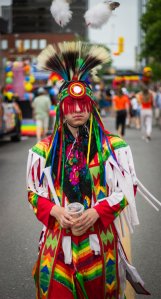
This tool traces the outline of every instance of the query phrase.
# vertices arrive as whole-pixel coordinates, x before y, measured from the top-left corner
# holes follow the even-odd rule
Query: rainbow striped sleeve
[[[37,215],[37,211],[38,197],[39,197],[38,194],[35,193],[31,191],[28,191],[28,200],[29,202],[32,206],[33,210],[35,214],[36,215]]]
[[[36,144],[36,145],[32,147],[32,151],[39,155],[40,156],[44,158],[46,158],[49,145],[49,143],[50,139],[48,138],[47,138],[43,140]]]
[[[129,146],[128,145],[125,141],[118,136],[116,135],[110,135],[110,141],[114,150],[125,147]]]
[[[120,201],[121,202],[116,205],[117,207],[116,206],[117,210],[114,212],[114,216],[115,218],[118,217],[123,210],[128,204],[126,197],[124,196],[122,200]]]
[[[103,142],[103,160],[106,161],[109,157],[111,153],[110,152],[118,149],[121,148],[127,147],[128,145],[125,141],[118,136],[116,135],[109,134],[108,136],[107,134],[107,139],[104,139]],[[107,140],[109,144],[108,146],[107,144]]]

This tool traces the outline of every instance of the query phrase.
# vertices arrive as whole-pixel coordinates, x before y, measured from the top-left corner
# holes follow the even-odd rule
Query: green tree
[[[153,68],[154,78],[156,79],[161,78],[161,0],[148,0],[147,3],[146,7],[146,11],[143,15],[141,19],[141,25],[143,32],[144,30],[145,37],[142,46],[142,51],[141,55],[143,58],[147,58],[148,64]]]

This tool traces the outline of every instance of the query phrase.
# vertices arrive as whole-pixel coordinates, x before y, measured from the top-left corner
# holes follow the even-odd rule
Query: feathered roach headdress
[[[81,111],[87,110],[90,111],[91,104],[91,100],[93,100],[93,94],[89,86],[85,85],[85,80],[88,76],[91,70],[101,64],[109,62],[110,56],[108,52],[104,47],[100,46],[90,46],[87,44],[79,42],[66,42],[58,44],[58,49],[56,46],[50,45],[44,50],[41,53],[38,57],[38,68],[50,71],[56,72],[64,79],[64,83],[61,88],[59,94],[59,98],[60,102],[65,99],[64,104],[64,113],[73,112],[75,111],[75,104],[77,99]]]
[[[85,81],[91,71],[99,65],[110,61],[110,56],[108,51],[102,46],[93,46],[80,42],[64,42],[57,45],[48,45],[47,48],[42,51],[38,57],[38,68],[49,71],[53,71],[59,74],[64,81],[59,91],[59,98],[60,102],[57,108],[56,119],[53,135],[46,162],[46,166],[53,166],[58,138],[58,130],[60,133],[60,160],[58,168],[58,181],[59,181],[61,161],[62,161],[62,169],[64,169],[63,165],[65,157],[63,126],[63,114],[71,113],[76,111],[76,102],[82,112],[86,110],[90,112],[92,111],[90,119],[90,128],[88,149],[87,158],[87,163],[89,163],[89,158],[90,146],[92,130],[94,130],[101,165],[103,166],[102,156],[101,151],[100,132],[105,131],[101,120],[95,104],[93,93],[89,85]],[[62,172],[62,184],[63,182],[63,170]],[[63,104],[63,112],[62,109],[62,102]]]

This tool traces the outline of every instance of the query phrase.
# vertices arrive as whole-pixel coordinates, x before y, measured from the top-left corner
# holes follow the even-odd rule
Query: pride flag
[[[36,136],[36,124],[34,120],[32,119],[23,119],[21,123],[21,134],[24,136]]]

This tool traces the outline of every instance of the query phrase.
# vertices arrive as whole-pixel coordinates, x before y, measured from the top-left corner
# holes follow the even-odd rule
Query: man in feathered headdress
[[[53,134],[35,145],[29,152],[27,175],[29,201],[37,217],[44,225],[40,241],[40,249],[38,259],[33,271],[35,279],[38,299],[103,299],[107,298],[124,299],[126,277],[133,282],[136,288],[143,290],[142,285],[143,283],[135,268],[129,264],[120,240],[120,222],[122,227],[122,217],[124,217],[131,232],[134,226],[138,224],[138,220],[135,203],[136,177],[130,148],[123,140],[105,130],[96,106],[92,90],[85,80],[92,69],[103,63],[108,62],[110,58],[107,50],[100,46],[88,46],[79,42],[67,42],[59,44],[57,48],[50,45],[38,56],[38,65],[41,69],[48,70],[58,73],[64,80],[59,92],[59,104],[57,108],[56,120]],[[80,214],[69,208],[73,202],[75,208],[83,207],[84,212]]]

